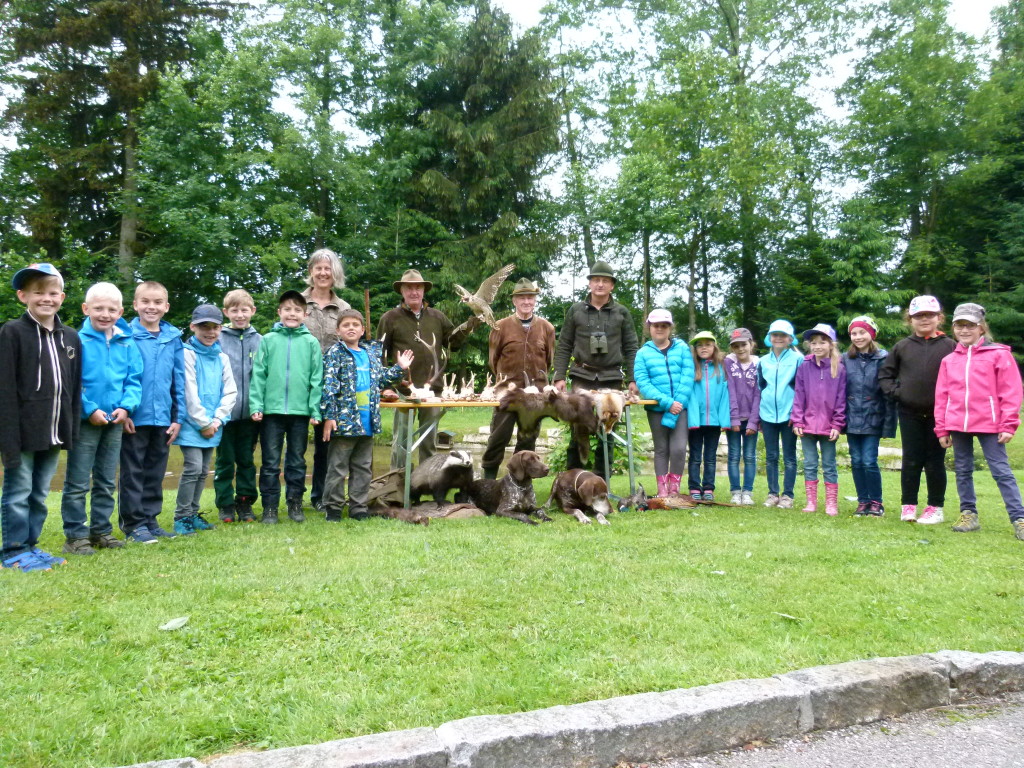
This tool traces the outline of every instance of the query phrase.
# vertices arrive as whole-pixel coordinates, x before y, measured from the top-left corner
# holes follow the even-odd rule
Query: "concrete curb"
[[[723,750],[757,740],[779,739],[812,730],[840,728],[999,693],[1024,690],[1024,653],[1000,651],[982,654],[962,651],[942,651],[933,654],[877,659],[811,668],[762,679],[733,681],[701,687],[635,695],[507,715],[489,715],[456,720],[439,726],[357,737],[315,745],[229,755],[204,763],[191,757],[138,764],[129,768],[523,768],[611,768],[618,764],[651,762]]]

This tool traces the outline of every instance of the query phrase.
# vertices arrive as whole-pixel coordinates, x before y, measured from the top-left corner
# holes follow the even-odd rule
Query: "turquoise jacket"
[[[105,334],[97,331],[92,326],[91,319],[87,317],[79,334],[82,351],[82,418],[87,419],[96,409],[108,414],[121,407],[131,416],[141,403],[143,363],[142,357],[132,337],[132,329],[122,317],[118,319],[113,329],[113,336],[108,340]]]
[[[206,346],[193,337],[184,346],[186,416],[182,419],[180,433],[175,441],[176,445],[205,448],[219,446],[224,431],[220,427],[212,437],[205,437],[200,433],[216,419],[223,425],[229,421],[236,397],[236,388],[229,359],[222,351],[219,343]]]
[[[787,347],[778,358],[772,349],[758,359],[758,391],[759,405],[755,415],[748,423],[748,428],[757,429],[761,421],[778,424],[789,422],[794,399],[796,372],[805,357],[794,347]]]
[[[715,366],[707,361],[701,361],[702,375],[700,380],[695,380],[692,387],[690,401],[688,407],[688,426],[692,429],[704,426],[716,426],[728,430],[731,426],[731,418],[728,379],[723,365],[716,370]]]
[[[668,413],[673,402],[678,402],[686,408],[692,395],[694,374],[694,365],[689,345],[679,339],[672,339],[670,345],[666,351],[659,350],[653,341],[647,341],[637,353],[634,365],[634,378],[643,399],[658,400],[658,406],[645,406],[646,410],[664,413],[660,423],[668,429],[675,428],[679,415]]]

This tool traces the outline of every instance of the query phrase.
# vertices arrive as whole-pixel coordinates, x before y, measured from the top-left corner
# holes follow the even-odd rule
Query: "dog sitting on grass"
[[[474,504],[488,515],[507,517],[532,525],[538,524],[531,516],[535,516],[544,522],[552,519],[539,509],[532,483],[533,479],[547,476],[549,469],[534,451],[521,451],[513,455],[508,462],[506,475],[500,480],[486,479],[474,480],[469,487],[469,494]]]

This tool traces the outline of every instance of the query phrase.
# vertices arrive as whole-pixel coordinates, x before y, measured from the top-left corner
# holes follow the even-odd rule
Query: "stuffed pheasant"
[[[494,300],[501,285],[505,281],[515,268],[514,263],[504,267],[494,274],[483,281],[475,294],[471,294],[464,288],[456,283],[455,288],[462,302],[468,304],[474,315],[492,328],[496,328],[494,317],[490,305]]]

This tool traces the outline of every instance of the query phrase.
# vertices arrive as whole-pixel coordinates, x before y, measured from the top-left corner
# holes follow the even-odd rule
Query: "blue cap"
[[[764,339],[764,344],[769,347],[771,346],[771,339],[770,337],[772,333],[784,333],[791,337],[791,345],[796,346],[795,334],[795,330],[792,324],[787,320],[781,319],[777,319],[772,322]]]
[[[38,276],[53,277],[60,278],[63,287],[63,279],[59,271],[51,263],[33,263],[15,273],[12,279],[12,287],[16,290],[21,290],[25,283],[29,280]]]
[[[203,304],[196,307],[192,313],[191,320],[191,324],[214,323],[219,325],[223,323],[223,315],[220,309],[213,305],[209,304]]]

